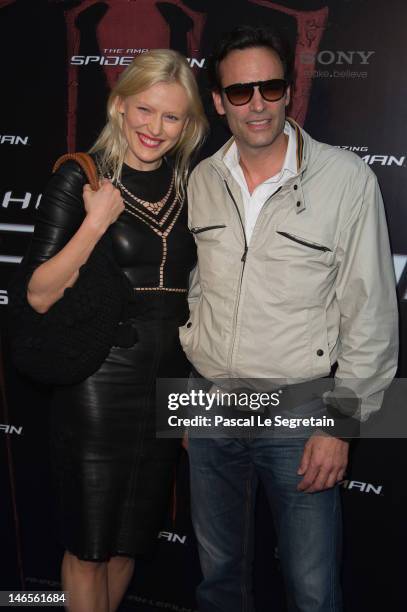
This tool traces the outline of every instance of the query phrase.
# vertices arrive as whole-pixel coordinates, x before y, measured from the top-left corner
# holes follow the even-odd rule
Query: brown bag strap
[[[53,174],[57,171],[62,164],[69,160],[72,160],[79,164],[84,172],[93,191],[97,191],[99,188],[99,183],[98,172],[94,161],[90,155],[86,153],[80,152],[74,153],[68,153],[58,158],[53,167]]]

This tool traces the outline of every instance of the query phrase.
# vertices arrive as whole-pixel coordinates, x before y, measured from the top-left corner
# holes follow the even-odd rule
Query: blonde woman
[[[170,486],[180,442],[155,438],[155,380],[159,377],[185,377],[190,369],[178,340],[178,329],[188,318],[187,293],[189,272],[195,264],[195,245],[187,227],[185,185],[191,156],[203,140],[207,126],[195,79],[184,57],[171,50],[153,50],[136,58],[120,77],[107,100],[108,122],[91,150],[104,177],[98,192],[92,192],[78,166],[69,161],[54,175],[44,193],[32,243],[26,259],[35,268],[28,285],[27,298],[32,307],[40,313],[46,312],[78,278],[79,270],[108,228],[115,258],[134,288],[134,298],[128,303],[128,315],[123,323],[117,342],[97,372],[79,384],[55,388],[51,410],[51,442],[59,493],[63,544],[66,549],[62,565],[62,582],[70,597],[69,609],[73,612],[110,612],[117,609],[132,576],[135,556],[151,555],[169,498]]]

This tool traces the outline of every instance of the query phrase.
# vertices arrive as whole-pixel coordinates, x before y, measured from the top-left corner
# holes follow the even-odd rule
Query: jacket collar
[[[302,169],[302,166],[304,162],[304,137],[301,130],[300,126],[291,118],[287,118],[288,123],[294,128],[296,136],[296,149],[297,171],[299,174]]]
[[[311,139],[307,133],[301,128],[294,119],[288,117],[287,120],[294,129],[296,138],[296,148],[297,170],[298,174],[301,174],[306,168],[307,155],[306,154],[308,149],[311,145]],[[225,179],[229,175],[229,171],[223,161],[224,156],[234,141],[234,137],[231,137],[218,151],[209,158],[210,162],[222,175]]]

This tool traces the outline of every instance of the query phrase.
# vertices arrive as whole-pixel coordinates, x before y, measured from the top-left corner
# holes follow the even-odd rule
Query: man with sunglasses
[[[394,277],[383,206],[376,179],[370,169],[355,155],[315,141],[292,120],[286,120],[286,109],[290,101],[292,68],[290,56],[280,39],[267,28],[242,26],[224,37],[208,65],[215,108],[226,119],[233,136],[216,154],[200,163],[191,175],[188,189],[190,230],[195,234],[199,260],[190,292],[190,320],[180,329],[183,346],[199,378],[222,387],[226,379],[283,381],[298,401],[289,405],[289,412],[300,420],[321,413],[322,399],[313,400],[299,381],[322,381],[337,367],[334,382],[337,388],[344,381],[352,387],[359,398],[356,417],[361,421],[380,407],[382,392],[395,374],[397,359],[397,312]],[[341,539],[341,522],[338,484],[343,478],[348,459],[348,440],[328,434],[329,428],[304,437],[261,435],[189,437],[193,523],[197,534],[203,577],[197,593],[200,612],[245,612],[253,610],[251,571],[253,508],[257,483],[261,480],[273,511],[289,611],[336,612],[343,610],[339,578]]]

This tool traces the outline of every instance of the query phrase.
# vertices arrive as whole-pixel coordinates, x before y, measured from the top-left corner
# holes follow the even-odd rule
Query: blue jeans
[[[255,493],[259,479],[263,484],[272,509],[277,533],[279,553],[286,589],[289,612],[340,612],[342,608],[339,574],[341,551],[341,512],[338,486],[316,493],[301,493],[295,489],[302,478],[297,473],[306,439],[290,438],[260,438],[249,439],[227,438],[192,438],[188,441],[191,473],[192,518],[198,542],[203,579],[197,590],[197,599],[200,612],[250,612],[254,610],[252,584],[253,539],[252,534]]]

